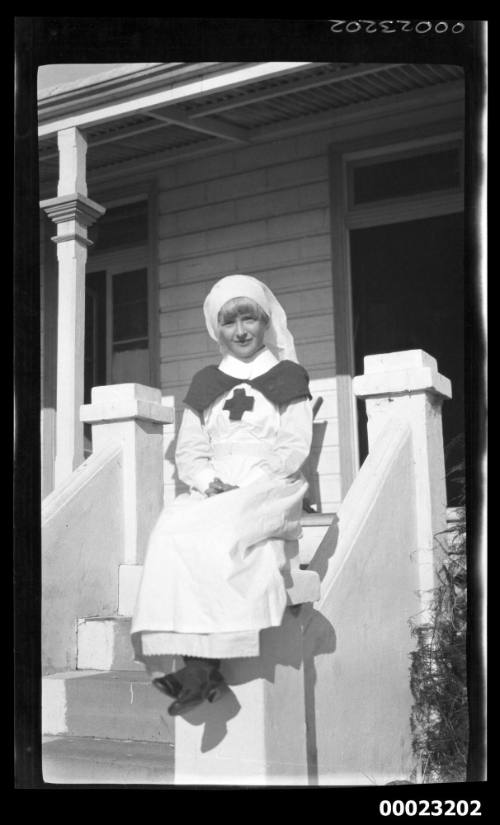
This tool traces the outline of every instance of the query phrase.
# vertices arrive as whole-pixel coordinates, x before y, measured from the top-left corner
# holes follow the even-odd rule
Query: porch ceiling
[[[88,141],[87,163],[90,178],[128,162],[151,160],[166,162],[190,153],[198,154],[227,145],[247,144],[267,139],[279,127],[281,133],[293,130],[297,124],[359,104],[425,89],[455,85],[464,77],[459,66],[420,64],[392,64],[314,63],[303,66],[291,72],[222,89],[167,105],[159,105],[82,128]],[[40,140],[40,187],[55,185],[58,171],[57,138],[53,135]],[[221,64],[219,68],[225,70],[229,64]],[[211,74],[215,68],[210,64]]]

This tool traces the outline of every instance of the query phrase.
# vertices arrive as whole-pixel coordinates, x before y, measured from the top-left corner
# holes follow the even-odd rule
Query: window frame
[[[113,315],[112,288],[113,276],[144,268],[147,272],[147,285],[148,319],[147,330],[149,357],[150,386],[160,387],[159,352],[159,328],[158,315],[159,309],[158,282],[156,258],[157,238],[157,184],[153,179],[136,187],[130,187],[120,190],[96,191],[95,198],[108,209],[134,202],[145,201],[147,205],[148,225],[148,243],[129,247],[118,248],[101,252],[89,250],[86,268],[88,274],[104,270],[106,282],[105,290],[106,296],[106,384],[112,382],[113,337]]]
[[[418,142],[414,141],[409,142],[398,150],[396,146],[390,147],[390,151],[383,152],[376,150],[369,152],[365,151],[345,154],[347,180],[346,199],[346,210],[351,214],[361,213],[375,205],[384,205],[394,210],[404,206],[410,201],[423,198],[436,199],[450,196],[450,194],[463,194],[464,188],[464,149],[462,137],[458,134],[449,140],[442,141],[432,138]],[[460,180],[458,186],[441,189],[426,190],[420,193],[402,195],[394,197],[381,197],[356,204],[354,200],[354,182],[352,173],[354,169],[365,168],[376,165],[377,161],[384,163],[401,159],[423,157],[433,151],[442,152],[458,148],[460,163]]]

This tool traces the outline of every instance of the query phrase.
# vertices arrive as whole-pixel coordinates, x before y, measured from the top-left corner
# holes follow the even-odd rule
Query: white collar
[[[220,363],[218,368],[223,372],[234,377],[244,380],[250,380],[260,375],[265,373],[278,363],[278,360],[269,349],[265,348],[250,362],[243,361],[229,354],[225,355]]]

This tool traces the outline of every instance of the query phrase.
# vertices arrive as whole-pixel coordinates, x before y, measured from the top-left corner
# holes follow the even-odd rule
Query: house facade
[[[440,370],[452,380],[454,397],[444,411],[445,447],[463,432],[463,176],[464,84],[462,68],[450,65],[301,63],[236,63],[157,64],[98,66],[71,80],[45,85],[44,66],[39,71],[39,115],[42,293],[42,496],[56,487],[57,419],[68,415],[60,405],[69,370],[88,404],[92,386],[133,382],[155,387],[174,402],[179,423],[183,399],[194,371],[217,360],[218,351],[205,332],[201,304],[212,284],[222,276],[240,271],[266,281],[285,307],[300,360],[310,374],[316,407],[314,444],[308,467],[311,506],[318,512],[335,513],[366,454],[366,421],[352,394],[352,378],[363,371],[363,358],[370,354],[422,348],[437,358]],[[61,289],[66,242],[54,243],[59,212],[51,204],[64,192],[64,178],[75,162],[83,195],[96,205],[84,244],[73,241],[85,260],[85,297],[78,297],[84,349],[65,369],[58,361],[68,349],[60,319],[67,314]],[[170,427],[165,444],[165,498],[179,491],[172,460],[175,431]],[[92,451],[90,432],[85,428],[80,454],[74,466]]]
[[[428,622],[448,504],[453,505],[453,486],[445,490],[445,466],[459,461],[464,422],[464,80],[461,68],[450,64],[260,63],[169,63],[39,68],[42,433],[42,607],[43,732],[53,739],[45,744],[44,777],[50,781],[71,781],[76,737],[92,743],[96,782],[105,782],[102,766],[108,760],[120,783],[130,767],[131,742],[144,749],[149,777],[154,754],[159,759],[155,782],[168,783],[166,747],[175,744],[176,783],[291,784],[361,784],[422,779],[422,754],[414,751],[410,657],[416,646],[410,622]],[[260,657],[225,662],[232,693],[193,724],[178,717],[174,727],[142,667],[131,659],[130,621],[149,535],[162,506],[182,490],[174,465],[175,437],[192,374],[219,357],[206,332],[201,308],[205,295],[219,277],[239,272],[256,276],[272,288],[285,308],[300,361],[310,373],[314,410],[314,442],[305,470],[310,484],[298,552],[285,575],[288,605],[281,627],[262,631]]]

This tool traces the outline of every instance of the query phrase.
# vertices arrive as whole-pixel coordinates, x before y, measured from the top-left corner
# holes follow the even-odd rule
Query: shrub
[[[462,490],[456,521],[447,531],[447,541],[441,542],[444,551],[442,564],[438,572],[438,584],[434,591],[428,622],[423,624],[412,623],[412,632],[417,639],[416,649],[411,655],[411,688],[415,702],[412,717],[413,747],[421,766],[421,782],[461,782],[466,780],[468,740],[468,715],[466,659],[467,592],[465,505],[463,463],[451,471]]]

